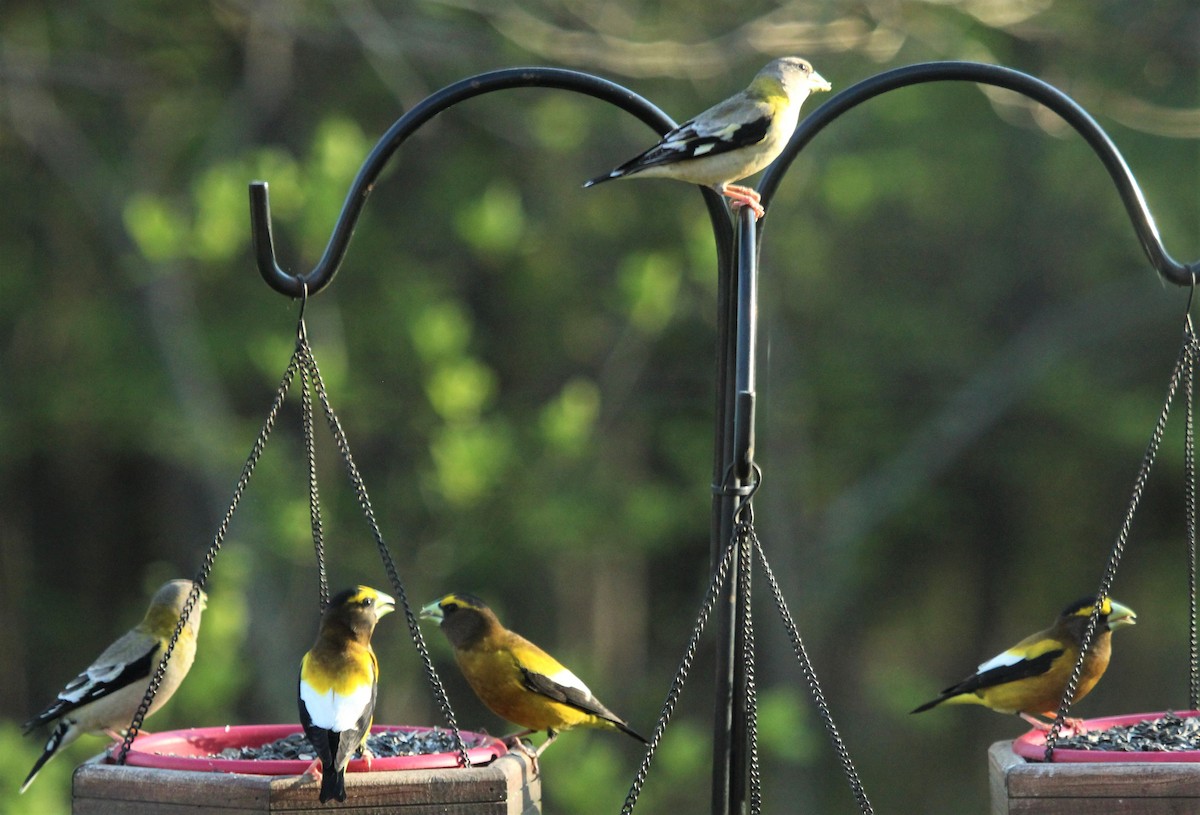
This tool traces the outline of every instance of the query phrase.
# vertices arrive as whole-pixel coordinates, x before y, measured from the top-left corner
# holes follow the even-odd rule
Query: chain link
[[[1053,761],[1053,753],[1068,711],[1074,699],[1082,673],[1084,660],[1094,640],[1103,599],[1109,597],[1117,569],[1124,553],[1137,509],[1146,486],[1162,440],[1171,406],[1186,372],[1190,384],[1196,345],[1189,318],[1186,323],[1183,343],[1170,380],[1165,401],[1147,447],[1135,481],[1126,514],[1111,552],[1096,595],[1096,601],[1083,636],[1080,650],[1052,725],[1046,736],[1044,759],[1048,762]],[[1192,600],[1194,610],[1195,594],[1193,589]],[[1196,662],[1193,653],[1192,666]]]
[[[735,533],[739,548],[738,577],[741,609],[742,613],[740,622],[744,644],[745,710],[749,760],[749,791],[750,815],[760,815],[762,806],[760,758],[758,748],[756,667],[756,646],[751,601],[751,580],[754,557],[753,544],[754,534],[752,514],[747,510],[746,520],[739,524]]]
[[[298,371],[302,381],[302,412],[309,483],[310,517],[318,567],[322,609],[328,604],[328,588],[316,476],[313,408],[311,392],[315,390],[338,450],[346,466],[355,494],[379,549],[389,580],[403,607],[409,630],[443,716],[453,736],[460,766],[470,766],[470,760],[447,695],[435,669],[392,557],[380,530],[364,482],[352,457],[347,439],[329,400],[315,357],[309,345],[301,319],[298,331],[298,341],[262,427],[241,472],[230,503],[204,559],[167,647],[127,730],[117,757],[117,764],[124,764],[129,750],[161,685],[169,659],[214,565],[215,559],[228,534],[230,524],[274,426],[283,403]]]
[[[420,629],[418,620],[413,611],[394,561],[380,529],[363,479],[354,461],[346,436],[338,418],[331,406],[317,363],[306,340],[302,338],[300,343],[303,350],[303,365],[311,375],[319,401],[338,450],[344,463],[361,510],[367,521],[375,541],[390,582],[402,606],[410,634],[443,717],[453,736],[459,764],[464,767],[470,766],[470,760],[447,694],[434,666]]]
[[[695,659],[700,639],[711,615],[718,596],[726,582],[738,542],[735,537],[729,542],[712,576],[682,658],[673,679],[641,764],[636,774],[621,811],[621,815],[631,815],[639,797],[655,754],[661,742],[665,730],[671,718]]]
[[[300,351],[299,346],[289,361],[266,418],[254,443],[237,482],[231,501],[220,523],[196,576],[172,635],[126,732],[117,757],[117,764],[124,764],[129,750],[138,733],[163,680],[169,660],[212,570],[216,557],[226,538],[230,524],[277,419],[278,414],[300,364]]]
[[[1200,665],[1197,626],[1197,511],[1196,458],[1194,428],[1194,389],[1196,366],[1200,352],[1189,315],[1186,325],[1186,345],[1188,352],[1185,379],[1186,409],[1185,432],[1185,479],[1186,525],[1188,561],[1189,631],[1189,695],[1190,709],[1195,710],[1200,707]]]
[[[310,524],[318,572],[319,603],[322,614],[329,604],[329,592],[324,547],[323,527],[319,497],[315,448],[315,434],[312,395],[312,378],[309,366],[305,364],[301,368],[302,421],[304,442],[307,463]]]
[[[751,528],[749,533],[761,568],[768,582],[777,609],[784,624],[795,654],[799,662],[812,698],[847,781],[863,815],[873,815],[873,809],[862,784],[848,750],[835,723],[821,686],[796,625],[784,598],[782,592],[757,536]]]

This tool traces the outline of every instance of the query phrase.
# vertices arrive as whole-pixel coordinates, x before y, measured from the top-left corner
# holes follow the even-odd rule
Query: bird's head
[[[1136,614],[1132,609],[1117,602],[1109,597],[1104,597],[1101,603],[1097,624],[1102,629],[1113,630],[1122,626],[1136,624]],[[1060,620],[1071,622],[1081,621],[1084,626],[1092,614],[1096,604],[1096,598],[1090,596],[1081,599],[1066,607],[1060,616]]]
[[[365,635],[368,640],[379,619],[395,610],[395,600],[391,596],[372,588],[360,585],[342,591],[331,598],[322,618],[322,627],[343,627],[348,628],[361,638]]]
[[[812,65],[806,60],[798,57],[783,57],[768,63],[756,76],[755,81],[763,80],[779,82],[788,96],[803,100],[810,92],[830,91],[832,85],[814,70]]]
[[[169,634],[174,628],[182,614],[186,602],[195,585],[190,579],[176,579],[164,583],[153,596],[141,626],[160,634]],[[193,607],[189,615],[187,627],[194,635],[200,624],[201,613],[206,607],[207,595],[200,590],[197,602]]]
[[[468,646],[483,636],[494,626],[499,627],[499,623],[495,615],[483,600],[469,593],[451,593],[423,607],[420,612],[420,618],[437,621],[445,635],[456,648]]]

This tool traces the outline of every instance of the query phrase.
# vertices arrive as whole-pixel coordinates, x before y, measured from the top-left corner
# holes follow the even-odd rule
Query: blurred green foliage
[[[1138,175],[1170,252],[1185,262],[1200,257],[1200,14],[1191,0],[889,3],[507,3],[226,0],[184,5],[72,2],[0,6],[0,355],[0,752],[0,813],[67,813],[70,767],[103,749],[88,737],[49,765],[24,797],[14,793],[41,746],[17,727],[136,617],[160,580],[197,571],[293,347],[298,307],[264,286],[251,259],[245,184],[268,180],[279,258],[294,273],[316,264],[360,161],[396,117],[438,88],[483,70],[522,64],[554,64],[609,76],[681,119],[739,88],[771,55],[802,53],[840,90],[883,69],[931,59],[975,59],[1009,65],[1055,83],[1097,116]],[[1096,586],[1176,356],[1185,294],[1154,279],[1100,163],[1054,116],[1003,93],[940,84],[890,93],[842,117],[800,154],[780,188],[763,233],[758,528],[877,812],[984,812],[987,746],[1022,726],[983,710],[906,711]],[[338,279],[306,306],[307,331],[411,599],[419,604],[456,588],[484,595],[510,624],[557,654],[641,731],[651,731],[707,582],[716,282],[712,235],[699,195],[680,184],[634,180],[582,191],[581,182],[649,145],[653,134],[614,109],[560,92],[520,90],[474,99],[440,115],[401,148],[373,191]],[[295,664],[316,629],[317,599],[297,392],[294,388],[217,560],[193,675],[148,728],[295,720]],[[1113,593],[1140,613],[1137,628],[1119,635],[1111,674],[1078,710],[1083,716],[1187,706],[1181,420],[1174,417]],[[766,807],[791,813],[854,811],[783,631],[765,595],[755,608]],[[713,693],[710,633],[652,768],[639,812],[705,811],[708,804]],[[642,755],[635,742],[608,734],[570,733],[543,760],[546,812],[617,812]],[[334,447],[321,427],[318,458],[331,585],[387,581]],[[437,713],[400,615],[380,627],[380,722],[437,724]],[[506,727],[471,698],[436,630],[424,631],[463,726],[503,733]]]

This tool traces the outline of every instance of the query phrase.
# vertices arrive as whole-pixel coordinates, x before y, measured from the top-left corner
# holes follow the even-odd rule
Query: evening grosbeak
[[[365,586],[357,586],[341,592],[331,599],[322,616],[315,643],[302,659],[299,681],[299,713],[303,728],[321,763],[320,803],[333,799],[345,802],[344,772],[355,752],[364,746],[372,724],[379,676],[378,662],[370,642],[377,620],[395,609],[395,601],[391,596]]]
[[[492,610],[479,598],[467,593],[449,594],[421,609],[420,617],[437,621],[453,648],[457,662],[466,680],[481,701],[498,716],[525,729],[508,737],[520,745],[520,737],[545,730],[548,738],[533,755],[535,759],[554,741],[560,731],[582,726],[619,730],[645,743],[645,739],[629,727],[627,723],[602,704],[574,674],[533,643],[503,627]]]
[[[1051,627],[1028,637],[979,666],[974,674],[944,691],[935,699],[914,709],[911,713],[919,713],[941,704],[979,704],[1003,713],[1016,713],[1041,730],[1049,726],[1034,717],[1038,715],[1055,718],[1077,659],[1089,618],[1095,605],[1095,597],[1086,597],[1066,607]],[[1105,596],[1101,605],[1095,636],[1086,656],[1073,702],[1083,698],[1098,682],[1107,668],[1111,653],[1111,632],[1120,626],[1136,624],[1136,616],[1133,610]]]
[[[114,738],[130,723],[143,699],[192,592],[198,592],[168,662],[161,683],[145,716],[151,716],[170,699],[188,673],[195,659],[197,636],[207,597],[190,580],[180,579],[167,582],[155,593],[142,620],[110,645],[81,673],[68,683],[49,706],[22,726],[26,735],[38,726],[58,720],[41,753],[19,790],[24,792],[47,761],[85,732],[106,732]]]
[[[765,168],[783,151],[797,126],[801,105],[812,91],[830,91],[831,84],[820,76],[806,60],[795,57],[784,57],[768,63],[755,77],[747,88],[666,133],[656,145],[607,173],[587,181],[583,186],[588,187],[613,179],[635,176],[668,178],[711,187],[734,202],[734,206],[749,206],[760,218],[764,213],[758,192],[751,188],[732,184]]]

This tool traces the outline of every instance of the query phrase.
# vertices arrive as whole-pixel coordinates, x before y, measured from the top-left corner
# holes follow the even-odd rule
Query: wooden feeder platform
[[[1013,752],[1011,740],[994,743],[988,752],[992,815],[1182,815],[1186,813],[1200,813],[1200,762],[1108,762],[1054,763],[1030,762]]]
[[[361,815],[539,815],[541,811],[540,777],[534,773],[529,758],[518,753],[508,753],[485,766],[431,770],[395,770],[345,773],[347,801],[319,804],[317,782],[297,783],[298,777],[186,771],[116,765],[99,756],[75,769],[72,787],[72,815],[171,815],[288,813],[298,815],[346,811]]]

